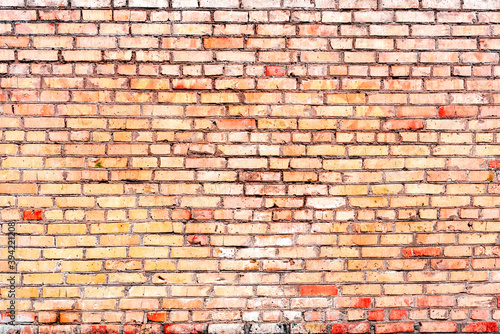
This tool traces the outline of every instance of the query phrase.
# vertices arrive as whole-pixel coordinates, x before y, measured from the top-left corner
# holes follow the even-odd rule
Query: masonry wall
[[[92,334],[167,333],[255,334],[268,333],[498,333],[500,280],[499,195],[500,111],[500,1],[494,0],[115,0],[0,0],[0,166],[1,270],[0,333],[88,333]],[[15,267],[8,263],[9,223],[16,231]],[[9,324],[8,306],[15,299],[16,325]],[[10,276],[16,277],[16,297],[8,297]]]

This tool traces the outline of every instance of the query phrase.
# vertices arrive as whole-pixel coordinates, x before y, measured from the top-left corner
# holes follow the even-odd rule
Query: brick
[[[69,61],[100,61],[102,58],[101,52],[97,50],[87,50],[85,51],[63,51],[62,54],[64,60]]]
[[[414,0],[383,0],[381,6],[382,4],[382,8],[396,8],[400,9],[413,8],[418,8],[418,2]]]
[[[401,322],[399,323],[398,323],[375,324],[375,333],[399,333],[414,332],[414,324],[410,322]]]
[[[76,7],[93,8],[108,7],[111,5],[111,1],[109,0],[100,0],[93,2],[95,3],[89,4],[82,0],[72,0],[71,5]]]
[[[210,49],[238,49],[243,47],[243,39],[241,38],[205,38],[203,41],[205,48]]]
[[[221,120],[217,122],[217,125],[219,129],[227,130],[246,129],[252,129],[256,127],[256,123],[255,120],[251,119],[224,119],[226,120]]]
[[[163,8],[168,7],[168,1],[164,0],[144,0],[146,1],[131,0],[129,5],[132,7],[140,7],[159,8]]]
[[[43,218],[43,211],[41,210],[30,210],[32,211],[25,210],[23,213],[23,219],[26,220],[42,220]]]
[[[369,333],[370,331],[370,327],[368,323],[341,323],[339,324],[333,324],[330,331],[332,334],[337,333]]]
[[[300,295],[303,296],[313,296],[332,295],[337,295],[338,293],[338,289],[334,286],[301,286],[300,291]]]
[[[175,89],[211,89],[212,87],[212,81],[208,79],[197,80],[191,79],[176,79],[172,80],[172,87]]]
[[[473,323],[465,325],[462,330],[462,331],[466,333],[471,333],[469,332],[475,333],[479,332],[482,333],[493,332],[498,331],[498,326],[496,322],[476,322],[478,323]]]

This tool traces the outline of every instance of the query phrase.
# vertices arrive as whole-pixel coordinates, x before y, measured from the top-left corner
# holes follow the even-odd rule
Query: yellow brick
[[[55,261],[31,261],[27,262],[21,261],[18,264],[18,269],[19,271],[28,272],[51,272],[56,271],[57,267],[57,262]]]
[[[2,160],[2,167],[5,168],[41,168],[43,165],[43,158],[37,157],[8,157]]]
[[[67,274],[66,281],[69,284],[76,284],[80,285],[85,284],[101,284],[105,283],[106,278],[106,274]]]
[[[98,198],[97,199],[97,203],[100,207],[107,208],[133,207],[136,205],[136,198],[134,197],[100,197]]]
[[[86,195],[93,195],[98,194],[96,195],[109,194],[121,194],[124,192],[123,189],[123,185],[119,184],[84,184],[83,187],[83,193]]]
[[[52,249],[44,249],[43,252],[43,256],[48,259],[81,259],[83,256],[83,251],[82,249],[56,248]]]
[[[425,206],[429,205],[429,198],[425,196],[402,196],[398,197],[394,197],[390,199],[390,206],[393,207],[418,207]]]
[[[18,206],[21,207],[25,207],[29,208],[36,207],[52,207],[53,205],[53,199],[49,197],[33,196],[29,196],[31,197],[20,197],[18,200]],[[49,219],[49,218],[46,213],[46,218]]]
[[[43,274],[24,274],[23,277],[23,283],[26,284],[35,284],[39,285],[48,284],[62,284],[63,282],[63,274],[57,273],[45,274],[41,273]]]
[[[130,228],[130,224],[128,223],[100,223],[98,224],[91,224],[90,227],[90,233],[95,234],[117,233],[125,233],[129,232]]]
[[[208,291],[209,291],[211,287],[209,286],[173,286],[172,289],[172,296],[183,297],[204,296],[208,296]]]
[[[258,122],[258,128],[261,129],[296,129],[297,127],[297,121],[293,119],[259,119]]]
[[[471,198],[468,196],[435,196],[431,197],[431,206],[438,207],[450,207],[465,206],[469,206],[471,203]]]
[[[345,147],[340,145],[311,145],[307,147],[307,155],[312,155],[331,156],[340,156],[345,155]]]
[[[166,258],[170,257],[170,250],[167,248],[145,247],[131,247],[129,251],[129,257],[134,258]]]
[[[331,186],[329,187],[329,191],[330,195],[340,195],[344,196],[349,195],[364,195],[368,194],[368,187],[365,185],[334,185],[336,186]]]
[[[429,147],[421,145],[397,145],[391,147],[391,154],[396,155],[410,156],[419,155],[430,155],[430,151]]]
[[[402,192],[403,190],[403,185],[401,184],[388,184],[386,185],[374,185],[371,187],[373,194],[379,195],[390,194],[397,194]]]
[[[443,185],[433,184],[427,184],[421,183],[419,184],[407,184],[405,187],[406,193],[411,194],[440,194],[444,192],[444,187]]]
[[[333,119],[299,119],[298,128],[301,129],[313,130],[316,129],[336,129],[337,125],[337,120]]]
[[[124,288],[122,287],[85,287],[84,290],[84,297],[87,298],[117,298],[124,297]]]
[[[81,297],[79,288],[75,287],[44,287],[42,290],[42,294],[44,298],[64,298]]]
[[[87,259],[103,259],[122,258],[126,258],[126,248],[110,247],[106,248],[91,248],[87,249],[86,256]]]
[[[176,266],[174,262],[175,261],[167,260],[145,260],[145,264],[144,269],[148,271],[159,271],[157,270],[166,271],[172,271],[176,270]],[[166,276],[166,281],[169,282],[167,278],[171,276]],[[181,275],[183,274],[178,274]],[[174,283],[176,282],[171,282]]]
[[[134,223],[133,226],[133,232],[136,233],[166,233],[173,232],[174,230],[174,224],[170,222],[150,222],[146,223]]]
[[[93,207],[94,205],[94,198],[88,197],[60,197],[56,198],[56,203],[58,207]]]
[[[451,195],[456,194],[471,194],[469,195],[481,194],[485,193],[485,185],[483,184],[449,184],[447,185],[446,186],[446,193]]]
[[[383,207],[387,206],[388,202],[387,198],[383,197],[351,197],[350,199],[349,197],[349,202],[352,206],[357,207]]]
[[[389,147],[385,146],[378,146],[375,145],[371,146],[349,146],[348,151],[349,155],[352,156],[363,156],[382,155],[388,155],[389,149]]]
[[[81,192],[81,185],[79,184],[41,184],[40,187],[40,193],[43,194],[80,194]]]

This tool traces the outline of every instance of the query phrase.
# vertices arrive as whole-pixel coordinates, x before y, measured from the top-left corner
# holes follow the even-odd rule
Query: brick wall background
[[[152,333],[413,333],[498,332],[500,279],[499,212],[500,96],[500,1],[496,0],[0,0],[0,132],[1,310],[8,308],[7,223],[15,222],[17,234],[17,324],[12,327],[5,312],[0,317],[0,332],[120,334]]]

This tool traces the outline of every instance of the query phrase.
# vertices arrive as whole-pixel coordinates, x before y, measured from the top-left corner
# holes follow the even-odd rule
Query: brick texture
[[[52,334],[147,334],[464,333],[498,333],[500,317],[500,54],[500,2],[493,0],[0,0],[0,255],[0,312],[5,312],[8,305],[7,224],[16,224],[17,324],[9,326],[7,313],[0,314],[0,333]]]

